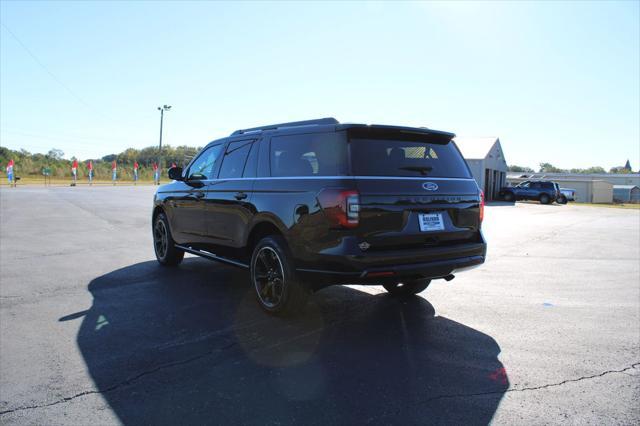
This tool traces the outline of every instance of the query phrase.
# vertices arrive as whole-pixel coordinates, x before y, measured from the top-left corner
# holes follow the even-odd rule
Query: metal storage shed
[[[617,202],[634,203],[640,203],[640,187],[633,185],[613,185],[613,200]]]
[[[490,200],[497,199],[500,188],[506,185],[506,175],[508,168],[501,146],[499,138],[495,137],[467,138],[465,137],[456,137],[454,141],[463,155],[472,172],[474,178],[479,186],[484,192],[486,200]]]

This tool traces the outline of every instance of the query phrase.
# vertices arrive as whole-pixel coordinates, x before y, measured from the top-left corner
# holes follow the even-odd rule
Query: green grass
[[[45,186],[44,178],[26,177],[20,179],[17,184],[18,187],[23,186]],[[47,181],[47,186],[70,186],[72,180],[67,178],[53,178]],[[98,179],[94,179],[92,183],[95,186],[113,185],[112,180]],[[134,182],[130,180],[118,180],[116,186],[130,186],[134,185]],[[153,185],[153,180],[139,180],[136,185]],[[77,181],[77,186],[89,186],[88,180],[85,179]],[[8,181],[5,179],[0,182],[0,187],[8,187]],[[171,181],[166,179],[159,182],[162,184],[168,183]]]
[[[584,206],[595,207],[614,208],[629,209],[633,209],[640,210],[640,204],[623,204],[625,203],[618,204],[614,203],[610,204],[590,203],[574,202],[570,202],[571,205]]]

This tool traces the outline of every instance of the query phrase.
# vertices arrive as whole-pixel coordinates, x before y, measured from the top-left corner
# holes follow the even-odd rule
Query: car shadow
[[[400,300],[385,294],[375,295],[346,286],[331,287],[315,294],[304,314],[290,320],[268,316],[257,306],[245,272],[197,258],[187,258],[179,268],[162,268],[155,262],[138,263],[98,277],[88,285],[94,301],[88,310],[68,314],[59,321],[82,320],[77,341],[95,386],[123,424],[338,424],[383,423],[388,424],[461,423],[486,424],[491,420],[510,382],[498,356],[501,349],[492,337],[447,318],[435,315],[433,306],[421,296]]]

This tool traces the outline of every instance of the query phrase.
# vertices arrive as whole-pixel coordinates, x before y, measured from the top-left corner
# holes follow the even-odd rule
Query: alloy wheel
[[[279,256],[273,248],[269,247],[262,247],[258,252],[255,258],[252,270],[253,280],[256,291],[261,302],[268,308],[274,308],[281,302],[284,292],[284,270]]]
[[[166,226],[163,220],[157,220],[154,229],[154,244],[157,256],[162,260],[166,255],[168,247],[168,235]]]

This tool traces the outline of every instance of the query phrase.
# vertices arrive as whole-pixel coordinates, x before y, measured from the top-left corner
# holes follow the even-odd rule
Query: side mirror
[[[168,174],[169,178],[173,180],[180,181],[184,180],[183,179],[182,174],[183,171],[181,167],[173,167],[169,169]]]

